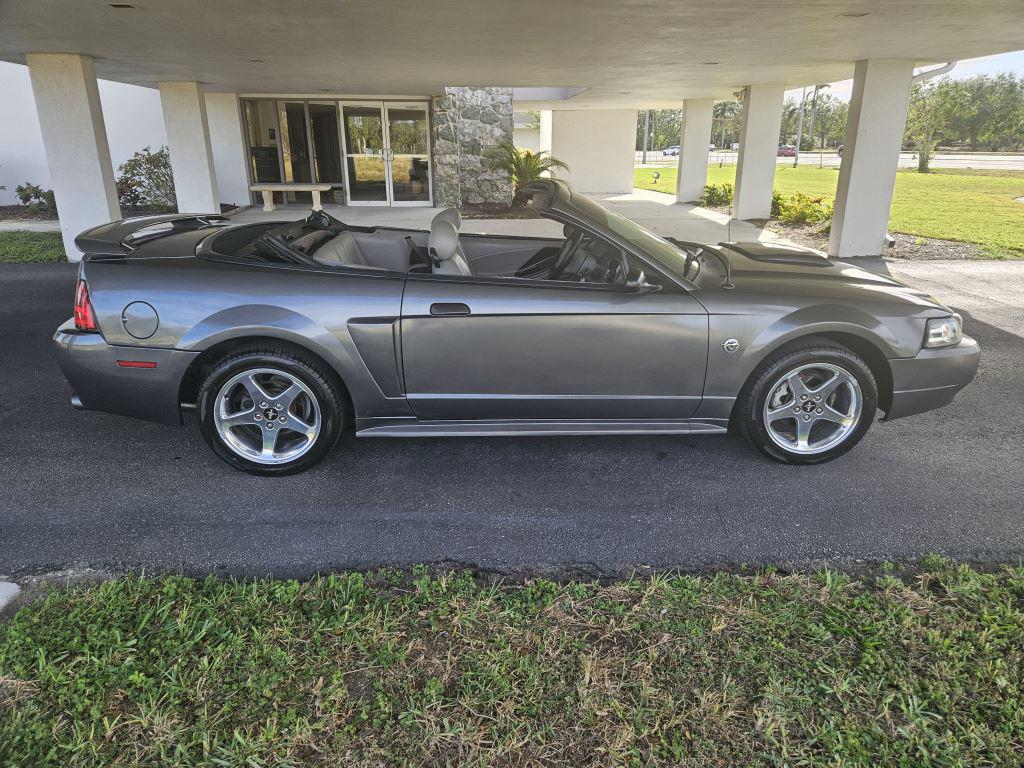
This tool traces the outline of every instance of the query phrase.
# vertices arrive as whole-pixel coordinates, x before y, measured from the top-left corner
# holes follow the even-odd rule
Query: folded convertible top
[[[96,256],[127,256],[142,243],[171,234],[199,229],[205,227],[223,225],[230,221],[227,217],[217,214],[164,214],[160,215],[133,217],[104,224],[82,232],[75,240],[76,247],[85,254]]]

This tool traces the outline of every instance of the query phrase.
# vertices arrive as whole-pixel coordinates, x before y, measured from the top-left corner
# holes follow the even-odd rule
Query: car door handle
[[[433,316],[447,316],[470,315],[470,308],[465,303],[433,303],[430,307],[430,314]]]

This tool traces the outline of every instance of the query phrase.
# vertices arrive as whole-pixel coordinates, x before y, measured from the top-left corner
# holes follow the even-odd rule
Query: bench
[[[262,183],[250,185],[250,191],[262,193],[264,203],[263,210],[269,212],[274,211],[273,192],[312,192],[312,210],[317,211],[322,210],[320,194],[333,188],[331,184],[302,183]]]

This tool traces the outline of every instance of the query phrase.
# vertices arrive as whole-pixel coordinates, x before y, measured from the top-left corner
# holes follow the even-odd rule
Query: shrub
[[[16,187],[15,192],[22,204],[28,206],[32,211],[41,210],[53,210],[56,208],[53,190],[44,189],[39,186],[26,181],[25,183]]]
[[[129,208],[146,206],[156,208],[175,209],[177,205],[168,148],[164,145],[154,152],[149,145],[136,153],[118,168],[117,188],[120,206]]]
[[[701,206],[710,207],[718,207],[730,205],[733,201],[734,189],[732,183],[724,182],[720,184],[712,184],[706,185],[698,201]]]
[[[549,155],[545,151],[535,152],[515,147],[512,142],[503,141],[483,152],[490,170],[507,174],[514,186],[513,203],[525,204],[524,186],[540,178],[546,172],[554,177],[556,169],[569,169],[567,164]]]
[[[776,190],[773,190],[771,203],[770,218],[778,218],[781,214],[783,202],[783,195]]]
[[[801,192],[797,192],[791,196],[780,198],[779,203],[778,220],[788,224],[812,224],[830,220],[832,215],[832,207],[823,201],[822,197],[811,197]],[[774,212],[774,199],[773,201],[773,214]]]

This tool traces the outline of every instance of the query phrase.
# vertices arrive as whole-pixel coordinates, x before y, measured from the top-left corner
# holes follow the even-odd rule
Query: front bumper
[[[73,320],[69,320],[58,329],[53,338],[57,358],[63,373],[74,391],[71,405],[82,410],[95,410],[170,424],[181,424],[179,396],[181,382],[188,367],[199,353],[168,349],[109,345],[100,334],[76,331]],[[154,368],[131,368],[118,366],[117,360],[143,360],[157,363]]]
[[[954,398],[956,394],[974,379],[980,360],[980,347],[975,339],[965,336],[957,346],[935,349],[924,349],[915,357],[889,360],[893,378],[893,399],[884,419],[890,420],[928,411],[948,405]]]

